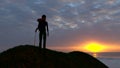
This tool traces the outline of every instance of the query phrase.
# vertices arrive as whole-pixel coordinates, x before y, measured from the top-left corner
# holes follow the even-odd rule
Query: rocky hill
[[[9,49],[8,50],[1,53],[0,54],[0,68],[108,68],[108,67],[98,60],[90,55],[86,54],[87,53],[80,52],[74,51],[76,52],[65,53],[51,50],[47,49],[43,50],[44,49],[40,50],[38,49],[40,48],[30,45],[22,45],[20,46],[19,46]]]

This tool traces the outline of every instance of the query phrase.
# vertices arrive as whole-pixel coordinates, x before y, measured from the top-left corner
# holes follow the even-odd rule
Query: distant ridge
[[[19,46],[9,49],[8,50],[1,53],[0,54],[0,68],[108,68],[107,66],[95,58],[85,53],[81,52],[73,51],[75,52],[66,53],[50,50],[49,49],[43,50],[43,48],[40,52],[39,48],[31,45],[23,45]]]

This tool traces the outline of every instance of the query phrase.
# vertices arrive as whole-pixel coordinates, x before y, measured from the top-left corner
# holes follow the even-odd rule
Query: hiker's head
[[[46,20],[46,15],[42,15],[42,20]]]

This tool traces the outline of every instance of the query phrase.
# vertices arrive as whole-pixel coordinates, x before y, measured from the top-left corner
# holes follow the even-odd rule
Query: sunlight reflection
[[[97,58],[98,56],[98,54],[97,53],[93,53],[93,56]]]

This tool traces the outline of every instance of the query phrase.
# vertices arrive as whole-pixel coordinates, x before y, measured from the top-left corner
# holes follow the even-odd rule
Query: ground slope
[[[31,45],[21,45],[23,46],[19,46],[9,49],[8,50],[1,53],[0,54],[0,68],[109,68],[101,62],[95,58],[85,53],[81,52],[76,52],[78,51],[67,53],[60,52],[47,49],[45,50],[41,49],[43,50],[39,50],[39,48]]]

